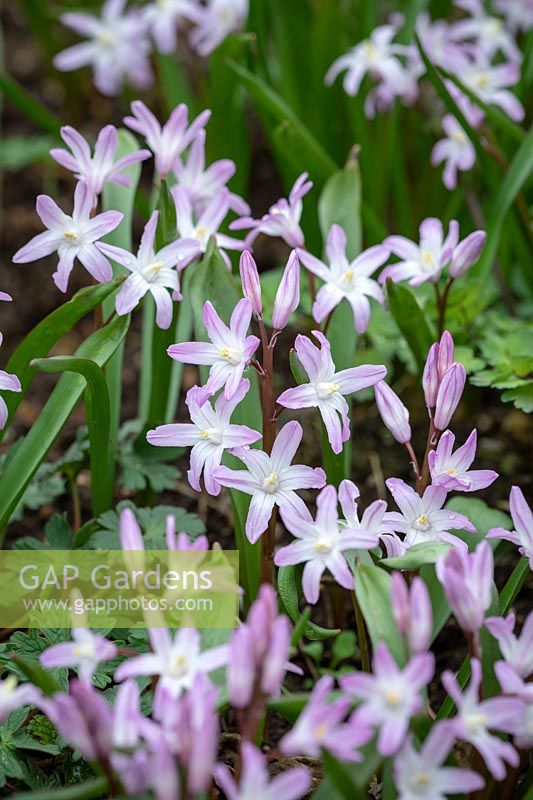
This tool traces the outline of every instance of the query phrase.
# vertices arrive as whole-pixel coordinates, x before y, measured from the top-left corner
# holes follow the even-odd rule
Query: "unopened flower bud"
[[[409,414],[408,410],[396,394],[384,381],[380,381],[375,387],[375,394],[376,402],[379,412],[384,423],[397,441],[402,444],[409,442],[411,438],[411,429],[409,423]]]
[[[391,588],[391,596],[393,616],[397,629],[402,636],[406,636],[409,630],[410,609],[409,598],[409,591],[405,580],[400,572],[396,571],[392,573]]]
[[[439,431],[444,431],[449,425],[452,417],[460,401],[464,388],[466,380],[466,372],[463,365],[454,362],[448,369],[442,379],[439,389],[435,408],[434,423],[436,427]]]
[[[244,250],[240,259],[240,273],[243,292],[244,296],[250,300],[253,311],[259,318],[262,313],[262,304],[261,287],[259,275],[256,263],[249,250]]]
[[[233,706],[237,708],[244,708],[248,706],[252,698],[253,691],[256,674],[256,666],[254,658],[254,638],[251,630],[248,625],[243,624],[234,632],[231,644],[231,656],[228,663],[227,672],[227,683],[229,698]]]
[[[439,342],[437,363],[438,369],[439,381],[441,381],[449,367],[454,363],[454,343],[453,338],[448,331],[444,331]]]
[[[274,329],[278,331],[283,329],[287,324],[290,317],[297,307],[300,300],[300,264],[296,253],[293,249],[291,253],[275,297],[272,319],[272,325]]]
[[[469,268],[477,262],[486,240],[486,232],[478,230],[466,237],[454,250],[449,270],[450,276],[455,279],[465,274]]]
[[[424,368],[422,382],[426,404],[430,408],[434,408],[436,403],[437,395],[440,381],[438,367],[439,344],[435,343],[430,347]]]

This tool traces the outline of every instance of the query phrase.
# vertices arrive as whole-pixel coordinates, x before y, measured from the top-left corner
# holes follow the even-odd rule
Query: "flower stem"
[[[263,374],[260,374],[260,392],[262,411],[263,451],[270,455],[276,436],[276,410],[274,380],[274,350],[276,338],[274,335],[270,341],[263,319],[259,319],[259,327],[262,346],[262,366]],[[261,539],[262,553],[260,576],[261,583],[272,583],[274,576],[274,566],[273,561],[277,513],[275,506],[269,521],[267,530]]]

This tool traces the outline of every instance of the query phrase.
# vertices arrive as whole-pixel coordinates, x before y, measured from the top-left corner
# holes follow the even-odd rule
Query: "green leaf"
[[[0,169],[7,172],[15,172],[20,170],[25,167],[38,162],[49,162],[49,150],[56,144],[56,140],[48,136],[11,136],[3,139],[0,154]]]
[[[391,575],[384,570],[372,564],[355,563],[355,594],[365,621],[374,648],[380,642],[385,642],[393,656],[399,664],[403,664],[405,660],[405,652],[402,638],[395,624],[391,604]]]
[[[533,167],[533,129],[531,129],[515,154],[495,196],[491,212],[487,221],[486,229],[488,234],[486,243],[481,257],[477,265],[472,268],[471,273],[479,279],[479,287],[485,296],[487,280],[498,252],[504,221],[515,199],[531,175]]]
[[[410,547],[405,555],[401,556],[381,559],[380,564],[395,570],[416,570],[425,564],[435,563],[438,557],[445,555],[450,548],[450,545],[443,542],[423,542]]]
[[[6,371],[16,374],[21,383],[22,392],[18,393],[10,392],[6,394],[5,399],[10,419],[25,396],[38,370],[35,366],[31,366],[30,362],[34,359],[46,356],[58,339],[73,328],[78,321],[93,310],[120,285],[120,281],[112,281],[108,283],[84,288],[75,294],[73,298],[56,309],[35,326],[16,349],[6,365]]]
[[[273,117],[277,122],[286,123],[291,129],[300,147],[306,155],[309,166],[309,171],[325,180],[337,170],[337,165],[312,134],[303,124],[288,104],[270,87],[261,79],[231,59],[227,63],[236,74],[262,110]]]
[[[22,113],[36,124],[44,131],[53,134],[58,140],[60,136],[61,121],[13,79],[5,74],[0,74],[0,89],[5,97],[17,107]]]
[[[362,250],[361,197],[361,178],[358,160],[358,149],[354,148],[345,167],[331,175],[323,189],[318,204],[318,212],[320,225],[324,242],[327,237],[330,228],[333,223],[340,225],[345,231],[347,239],[347,246],[346,250],[348,259],[352,261]]]
[[[0,541],[13,511],[50,448],[83,394],[86,383],[85,378],[80,375],[67,375],[62,376],[40,415],[8,463],[0,481]],[[116,317],[106,326],[96,331],[82,343],[76,352],[76,357],[89,359],[99,366],[103,366],[110,358],[123,340],[129,325],[129,317]]]
[[[411,290],[403,285],[395,283],[389,278],[386,282],[387,297],[390,310],[398,326],[414,356],[420,371],[422,371],[429,349],[434,340],[434,338],[425,315]]]
[[[127,508],[131,509],[137,518],[143,534],[144,545],[146,549],[157,550],[166,550],[165,532],[167,516],[173,516],[175,520],[176,530],[186,532],[190,537],[195,538],[206,531],[204,524],[198,516],[183,509],[170,506],[163,505],[152,508],[138,508],[130,501],[123,501],[117,505],[116,509],[107,511],[98,518],[96,530],[89,537],[85,547],[92,549],[121,549],[119,533],[119,520],[121,512]]]
[[[322,751],[322,755],[327,778],[329,778],[339,795],[345,800],[367,800],[368,796],[368,781],[361,783],[361,766],[339,761],[326,751]],[[371,760],[376,769],[379,764],[380,758],[379,756]]]
[[[22,656],[15,653],[11,657],[15,663],[28,679],[43,692],[44,696],[51,696],[59,692],[63,689],[56,681],[49,670],[43,668],[37,663],[27,660]]]
[[[65,356],[58,356],[50,358],[33,360],[30,364],[45,373],[73,373],[81,376],[86,380],[85,406],[90,445],[92,510],[95,517],[111,506],[114,489],[112,461],[109,444],[110,422],[110,406],[107,385],[102,368],[89,358]]]
[[[456,496],[446,503],[446,508],[467,516],[475,526],[477,531],[481,536],[485,536],[490,528],[501,527],[510,530],[512,527],[512,522],[509,515],[497,509],[491,508],[481,499],[474,497],[462,497]],[[476,547],[477,541],[473,540],[473,547]]]
[[[68,786],[45,791],[37,791],[12,794],[12,800],[93,800],[106,794],[108,786],[107,779],[100,777],[94,780],[79,784],[75,784]]]
[[[278,571],[278,589],[281,603],[285,611],[294,622],[298,622],[300,615],[298,599],[297,577],[297,571],[295,567],[288,566],[286,567],[280,567]],[[340,629],[327,629],[319,626],[312,622],[308,622],[304,629],[304,636],[311,641],[328,639],[335,636],[340,633]]]

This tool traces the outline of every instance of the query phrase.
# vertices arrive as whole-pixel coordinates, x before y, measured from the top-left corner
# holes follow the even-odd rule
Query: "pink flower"
[[[230,701],[235,708],[247,708],[254,700],[254,695],[257,691],[265,698],[279,696],[286,671],[301,672],[288,662],[291,640],[291,629],[288,618],[284,615],[279,615],[277,609],[277,597],[273,587],[267,584],[262,584],[259,589],[258,596],[251,606],[246,621],[239,626],[232,636],[227,671],[227,682]]]
[[[167,122],[162,126],[154,115],[141,100],[136,100],[131,103],[132,116],[125,117],[124,122],[129,128],[144,136],[150,149],[154,153],[156,170],[164,178],[177,166],[181,154],[192,143],[199,132],[203,130],[211,115],[211,111],[205,110],[188,126],[188,107],[184,104],[179,104],[172,112]]]
[[[205,169],[205,141],[206,137],[205,130],[201,129],[196,134],[185,163],[181,158],[177,158],[173,168],[179,184],[182,188],[186,189],[191,203],[195,212],[201,214],[213,198],[218,196],[221,191],[236,172],[236,167],[234,162],[228,159],[218,160]],[[250,209],[247,203],[239,196],[234,193],[230,192],[229,197],[229,208],[239,214],[250,214]]]
[[[485,613],[491,604],[492,596],[494,566],[492,551],[487,541],[482,541],[473,553],[469,553],[457,548],[452,548],[445,556],[438,559],[436,565],[436,572],[450,606],[463,631],[473,634],[480,630],[483,624]]]
[[[15,675],[9,675],[5,678],[0,680],[0,722],[3,722],[11,712],[26,705],[34,705],[40,701],[41,693],[36,687],[29,683],[18,685]]]
[[[505,17],[506,23],[510,31],[515,34],[519,31],[524,31],[526,34],[533,26],[533,4],[532,0],[494,0],[494,8]]]
[[[360,494],[358,487],[351,480],[343,480],[339,487],[339,499],[341,506],[348,528],[354,531],[359,532],[363,535],[372,535],[379,538],[390,529],[384,519],[386,513],[387,505],[385,501],[381,500],[377,500],[371,503],[364,511],[359,519],[358,507],[357,500]]]
[[[248,742],[242,742],[241,751],[243,764],[242,775],[239,785],[237,785],[229,769],[224,765],[219,764],[215,769],[214,775],[217,782],[221,787],[228,800],[246,800],[253,798],[264,800],[298,800],[307,794],[311,785],[311,777],[306,767],[297,767],[289,769],[277,775],[271,780],[265,762],[261,753],[254,745]]]
[[[247,393],[250,385],[248,380],[242,380],[230,401],[222,393],[216,401],[214,408],[209,401],[205,401],[205,392],[197,386],[188,391],[186,401],[191,418],[191,423],[165,424],[147,432],[147,439],[150,444],[157,446],[165,446],[192,447],[188,475],[189,482],[196,491],[201,491],[200,478],[203,470],[205,486],[209,494],[218,495],[221,487],[212,475],[220,465],[224,451],[229,448],[242,447],[253,443],[261,439],[261,434],[243,425],[230,424],[231,415]]]
[[[96,246],[96,242],[118,226],[124,217],[119,211],[108,211],[91,217],[94,195],[86,183],[81,182],[76,185],[72,215],[67,215],[60,209],[52,198],[45,195],[39,195],[36,204],[37,212],[47,230],[31,239],[26,245],[17,251],[13,258],[14,263],[25,263],[41,259],[56,251],[59,257],[58,269],[53,276],[56,286],[64,293],[67,289],[69,277],[77,257],[94,279],[100,282],[107,282],[114,276],[109,262]]]
[[[488,531],[487,538],[495,538],[508,540],[517,545],[520,553],[529,559],[530,566],[533,570],[533,515],[526,501],[522,491],[519,487],[513,485],[510,495],[510,505],[511,515],[516,529],[510,532],[502,528],[494,528]]]
[[[323,748],[341,761],[356,762],[363,760],[357,748],[367,743],[372,737],[372,727],[356,722],[352,719],[344,721],[352,705],[351,699],[345,696],[329,701],[328,696],[333,691],[334,679],[330,676],[323,676],[315,685],[307,703],[291,730],[283,736],[280,742],[281,752],[286,755],[297,756],[302,755],[313,758],[321,758]]]
[[[318,408],[327,431],[329,441],[334,453],[341,453],[344,442],[350,438],[349,407],[344,397],[382,381],[386,374],[386,368],[381,365],[364,365],[336,372],[335,364],[332,359],[330,343],[320,331],[313,331],[314,336],[320,344],[320,348],[316,347],[308,337],[301,335],[296,336],[295,347],[296,354],[311,381],[285,391],[279,396],[278,401],[282,406],[293,409],[310,408]]]
[[[406,279],[411,285],[416,286],[430,280],[434,282],[438,280],[443,269],[450,260],[458,241],[459,231],[458,223],[453,219],[450,223],[448,234],[444,239],[443,225],[441,221],[435,218],[427,218],[419,225],[420,241],[418,245],[402,236],[388,236],[382,244],[403,260],[393,265],[386,267],[379,276],[380,284],[390,277],[395,283]]]
[[[461,81],[486,104],[499,106],[513,121],[521,121],[525,115],[524,109],[518,98],[507,88],[515,85],[520,80],[520,69],[515,62],[492,65],[484,59],[479,59],[478,61],[470,62],[463,66],[460,73]]]
[[[60,135],[70,151],[62,148],[54,148],[49,152],[55,161],[74,174],[77,180],[86,182],[90,190],[96,195],[101,194],[107,182],[126,186],[130,183],[128,175],[122,174],[127,167],[150,158],[151,153],[147,150],[137,150],[115,161],[118,139],[117,129],[112,125],[107,125],[99,131],[92,155],[90,146],[86,140],[80,133],[70,126],[62,126]]]
[[[193,539],[191,539],[187,533],[183,531],[176,534],[176,518],[172,515],[168,515],[166,522],[166,537],[167,549],[170,551],[205,551],[209,549],[209,543],[207,537],[203,534]]]
[[[198,673],[208,673],[227,664],[229,650],[227,645],[222,645],[200,652],[200,635],[197,629],[183,628],[176,632],[174,639],[171,638],[168,630],[163,628],[156,629],[152,628],[148,631],[153,652],[136,656],[122,663],[115,672],[115,680],[120,682],[128,678],[144,675],[159,676],[154,702],[154,712],[159,716],[163,711],[166,697],[178,698],[184,690],[190,689]]]
[[[297,513],[306,514],[307,510],[304,501],[295,493],[297,489],[313,488],[320,489],[327,483],[323,469],[300,465],[290,465],[303,436],[303,428],[297,421],[291,421],[284,426],[277,436],[270,455],[258,450],[246,448],[236,448],[233,452],[246,466],[247,470],[232,470],[221,465],[214,473],[215,479],[224,486],[236,489],[252,496],[245,527],[247,537],[252,543],[256,542],[266,529],[274,506],[290,505]]]
[[[201,17],[201,8],[197,0],[155,0],[143,7],[144,19],[149,28],[158,50],[162,53],[171,53],[177,50],[177,31],[189,22],[197,22]]]
[[[117,655],[117,648],[115,644],[99,634],[94,634],[86,628],[72,628],[72,634],[73,642],[63,642],[48,648],[40,655],[40,662],[45,668],[65,667],[77,669],[81,680],[87,682],[91,681],[98,664],[111,660]]]
[[[448,531],[461,528],[475,534],[476,529],[465,515],[442,508],[447,496],[447,491],[443,487],[430,485],[421,497],[401,479],[391,478],[385,482],[401,512],[387,512],[384,519],[393,531],[404,535],[403,541],[398,540],[396,544],[401,552],[395,552],[394,541],[382,536],[388,549],[390,545],[393,550],[389,555],[398,555],[405,552],[412,546],[423,542],[436,541],[450,542],[456,548],[466,550],[466,545],[462,540]]]
[[[498,473],[492,470],[468,470],[476,455],[477,437],[477,431],[473,430],[465,443],[454,452],[452,452],[455,441],[455,435],[447,429],[443,434],[439,441],[437,449],[429,453],[429,464],[433,484],[442,486],[448,491],[457,490],[455,491],[472,492],[485,488],[493,483],[498,478]]]
[[[523,703],[522,713],[516,718],[513,730],[514,743],[519,749],[526,750],[533,746],[533,684],[530,682],[525,682],[513,669],[509,664],[499,660],[494,666],[495,672],[499,682],[503,690],[506,695],[513,695]]]
[[[207,4],[199,7],[199,17],[195,20],[196,24],[189,37],[190,45],[202,56],[206,56],[213,52],[228,36],[242,28],[246,22],[248,14],[248,0],[207,0]]]
[[[457,707],[457,716],[451,720],[453,732],[456,738],[466,741],[473,745],[483,758],[488,769],[497,781],[504,780],[506,773],[505,762],[516,768],[521,760],[511,744],[490,733],[491,730],[512,733],[516,725],[516,720],[522,715],[523,703],[517,699],[502,697],[495,697],[482,701],[478,699],[482,676],[481,664],[475,657],[471,661],[472,676],[468,688],[462,694],[456,679],[451,671],[445,671],[442,675],[442,683]]]
[[[472,770],[446,766],[442,766],[453,746],[454,734],[449,722],[438,722],[431,729],[419,752],[414,749],[412,737],[410,736],[394,760],[394,775],[399,800],[444,800],[451,794],[465,794],[476,791],[485,785],[483,778]]]
[[[371,549],[378,545],[378,536],[373,532],[361,528],[353,529],[349,524],[339,520],[337,508],[337,492],[334,486],[327,486],[318,494],[316,519],[314,521],[309,512],[302,514],[289,505],[281,508],[281,515],[286,528],[297,538],[292,543],[278,550],[275,557],[275,565],[282,566],[305,563],[302,581],[303,591],[307,601],[313,604],[318,601],[322,574],[327,569],[341,586],[351,591],[354,587],[354,576],[343,553],[347,549]],[[354,509],[346,494],[339,492],[341,501],[347,506],[346,511],[349,515]]]
[[[400,572],[392,572],[391,597],[393,614],[396,625],[400,633],[407,641],[410,652],[415,653],[425,652],[431,643],[433,623],[432,607],[427,587],[422,579],[416,575],[409,586]]]
[[[302,198],[309,192],[313,185],[311,181],[307,180],[309,174],[303,173],[296,181],[287,199],[283,198],[277,201],[260,220],[255,220],[250,217],[244,217],[229,224],[232,230],[252,229],[246,240],[246,246],[249,247],[260,233],[275,237],[281,237],[292,248],[300,248],[304,246],[304,236],[300,226],[300,221],[303,209]]]
[[[221,225],[231,206],[231,194],[228,189],[224,187],[218,190],[217,195],[213,195],[199,214],[195,213],[190,198],[188,189],[184,186],[175,186],[172,191],[176,209],[177,225],[177,230],[180,237],[196,240],[200,251],[205,254],[210,238],[214,237],[224,259],[230,269],[231,263],[224,249],[235,250],[240,250],[244,249],[244,243],[234,238],[218,232]]]
[[[250,301],[245,298],[238,302],[231,316],[229,327],[222,321],[211,303],[207,301],[203,308],[203,321],[210,339],[209,343],[201,342],[178,343],[170,346],[167,351],[170,357],[179,362],[211,366],[208,380],[204,388],[206,393],[212,394],[224,386],[224,398],[230,401],[239,388],[244,370],[249,364],[260,343],[258,337],[246,335],[251,322],[252,310]]]
[[[362,704],[357,707],[354,717],[358,724],[379,728],[377,748],[381,755],[388,756],[394,754],[405,740],[411,718],[422,711],[424,705],[420,692],[430,681],[434,673],[434,657],[430,652],[414,656],[402,671],[396,664],[385,643],[381,642],[376,645],[372,663],[373,674],[356,672],[343,676],[340,680],[341,688],[350,695],[362,700]]]
[[[341,72],[346,72],[342,85],[349,95],[354,96],[358,94],[364,76],[368,73],[378,82],[378,86],[369,97],[365,106],[365,113],[372,118],[376,111],[389,109],[397,96],[404,96],[409,102],[417,96],[416,81],[399,60],[398,56],[410,55],[411,48],[392,42],[398,30],[398,25],[384,25],[375,29],[369,38],[359,43],[344,55],[334,61],[325,77],[326,84],[331,85]]]
[[[423,373],[423,377],[422,381],[426,403],[429,409],[433,409],[436,405],[440,384],[447,370],[453,364],[454,354],[454,344],[452,336],[448,331],[444,331],[439,342],[434,343],[429,349]]]
[[[431,163],[435,166],[445,162],[442,180],[445,187],[451,191],[457,187],[457,173],[468,171],[473,168],[476,160],[476,152],[474,146],[461,126],[453,115],[447,113],[442,119],[442,127],[446,137],[439,140],[433,148],[431,155]]]
[[[527,679],[533,672],[533,610],[525,620],[519,638],[514,634],[515,620],[515,613],[510,613],[506,618],[498,617],[490,617],[485,620],[485,625],[490,632],[498,641],[500,651],[507,664],[521,677]]]
[[[411,428],[409,422],[409,412],[396,393],[383,381],[376,385],[375,390],[375,394],[376,404],[382,420],[397,441],[401,444],[405,444],[411,440]]]
[[[70,47],[55,56],[53,63],[57,69],[63,71],[73,71],[85,66],[92,66],[95,86],[105,95],[118,95],[126,78],[137,89],[145,89],[152,83],[153,77],[149,59],[150,45],[147,35],[146,24],[142,13],[138,10],[125,10],[127,0],[105,0],[101,8],[101,17],[79,12],[62,14],[61,19],[62,23],[89,40]]]
[[[103,243],[98,244],[99,250],[111,259],[125,267],[131,274],[124,283],[117,295],[115,303],[117,313],[121,315],[128,314],[136,307],[147,292],[153,295],[156,306],[156,323],[160,328],[167,329],[172,322],[173,310],[172,298],[167,289],[171,289],[174,296],[179,296],[179,280],[178,273],[200,253],[196,240],[190,239],[179,239],[167,245],[156,253],[154,248],[158,218],[158,211],[154,211],[145,227],[138,251],[136,256],[123,248]]]
[[[346,236],[344,230],[338,225],[331,226],[326,243],[327,264],[323,262],[304,250],[298,250],[298,256],[306,268],[323,280],[324,284],[319,290],[313,306],[313,316],[316,322],[321,323],[343,299],[347,299],[353,309],[355,329],[360,333],[365,333],[370,319],[371,308],[368,297],[372,297],[380,303],[384,302],[383,293],[377,282],[369,277],[389,258],[390,250],[382,245],[371,247],[349,263],[346,253]]]
[[[490,62],[498,53],[511,61],[518,63],[522,60],[522,55],[513,37],[506,28],[502,20],[486,13],[482,0],[455,0],[455,5],[467,12],[470,16],[455,23],[450,26],[450,38],[455,41],[462,42],[466,40],[474,40],[477,50]]]

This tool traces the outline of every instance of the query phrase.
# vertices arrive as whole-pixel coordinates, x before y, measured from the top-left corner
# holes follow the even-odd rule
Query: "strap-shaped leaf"
[[[92,800],[106,795],[108,787],[107,779],[103,777],[97,777],[99,778],[79,784],[73,784],[68,786],[47,791],[36,791],[17,793],[12,796],[13,800]]]
[[[22,393],[6,393],[5,399],[10,419],[27,392],[30,385],[37,372],[37,368],[29,363],[34,359],[46,356],[51,348],[60,337],[71,330],[79,320],[96,308],[102,302],[118,287],[120,280],[115,280],[105,284],[101,284],[84,288],[75,294],[71,299],[52,312],[33,328],[13,353],[6,367],[6,371],[17,375],[22,385]]]
[[[58,356],[52,358],[35,360],[31,363],[40,371],[46,373],[56,373],[71,372],[82,376],[86,379],[85,407],[90,446],[91,485],[92,509],[94,516],[100,515],[110,507],[113,495],[113,474],[109,443],[110,421],[110,412],[109,395],[103,369],[92,360],[73,356]]]
[[[355,594],[365,621],[374,648],[380,642],[385,642],[394,658],[401,664],[405,661],[405,653],[402,638],[395,624],[392,612],[391,599],[391,575],[384,570],[370,563],[356,563],[355,568]]]
[[[283,608],[289,616],[294,622],[298,622],[300,618],[300,614],[298,598],[297,573],[297,569],[291,565],[284,567],[280,567],[278,571],[278,589],[280,598]],[[310,621],[305,625],[304,632],[305,638],[314,641],[327,639],[336,636],[340,631],[340,629],[327,629],[317,625]]]
[[[0,481],[0,544],[3,540],[6,527],[20,499],[81,397],[87,383],[83,376],[75,374],[65,374],[61,378],[41,413],[29,432],[23,440],[10,455]],[[80,358],[89,358],[101,367],[105,365],[123,341],[129,326],[129,317],[115,317],[108,325],[94,332],[78,349],[75,355]]]

